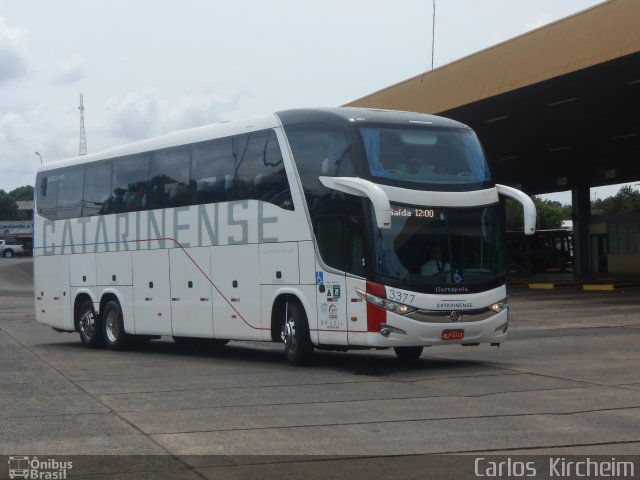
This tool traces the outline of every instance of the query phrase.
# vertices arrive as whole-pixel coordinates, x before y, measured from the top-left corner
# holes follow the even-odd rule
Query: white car
[[[24,249],[22,245],[11,244],[7,244],[5,240],[0,240],[0,255],[6,258],[10,258],[16,255],[21,255],[24,253]]]

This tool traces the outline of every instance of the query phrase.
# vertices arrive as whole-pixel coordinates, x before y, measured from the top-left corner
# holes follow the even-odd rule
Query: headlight
[[[357,294],[362,298],[364,298],[367,302],[391,312],[401,315],[406,315],[412,312],[418,309],[408,305],[400,303],[376,296],[370,293],[365,292],[359,289],[356,289]]]
[[[506,303],[506,299],[502,301],[492,304],[489,308],[495,312],[498,313],[508,309],[508,303]]]

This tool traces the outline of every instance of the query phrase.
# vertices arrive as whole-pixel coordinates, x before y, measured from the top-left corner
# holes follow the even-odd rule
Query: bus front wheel
[[[314,350],[310,337],[308,322],[304,308],[297,302],[293,301],[287,303],[286,310],[286,314],[281,336],[285,347],[285,352],[287,360],[291,365],[298,366],[308,364],[311,360]]]
[[[103,346],[103,334],[100,320],[95,313],[92,301],[87,299],[82,303],[77,311],[77,325],[81,341],[86,348],[95,349]]]
[[[112,350],[125,350],[130,346],[131,340],[131,336],[125,332],[124,326],[123,315],[120,305],[117,301],[111,300],[104,306],[102,317],[102,328],[104,341],[107,347]]]
[[[402,361],[408,362],[415,361],[420,357],[423,351],[423,346],[417,346],[415,347],[394,347],[394,350],[398,358]]]

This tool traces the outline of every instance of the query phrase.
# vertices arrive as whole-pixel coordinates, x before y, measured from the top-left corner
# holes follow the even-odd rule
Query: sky
[[[242,118],[288,108],[338,106],[431,69],[433,0],[160,0],[0,0],[0,188],[8,192],[21,185],[33,185],[40,158],[45,162],[76,156],[79,148],[79,94],[83,92],[87,151],[91,153],[184,128]],[[433,67],[438,67],[600,3],[595,0],[436,0]]]

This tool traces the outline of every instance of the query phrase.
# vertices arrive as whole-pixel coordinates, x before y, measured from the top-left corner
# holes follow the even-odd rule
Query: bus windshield
[[[392,225],[390,230],[378,230],[375,236],[376,270],[378,275],[420,284],[426,287],[446,285],[469,285],[489,282],[505,274],[505,236],[499,204],[472,208],[452,208],[409,206],[392,203]]]
[[[435,127],[401,127],[391,126],[368,126],[359,128],[365,149],[370,173],[376,180],[385,179],[414,182],[428,184],[431,188],[438,189],[438,185],[449,187],[453,185],[475,188],[490,181],[490,175],[483,151],[477,138],[471,129]]]

